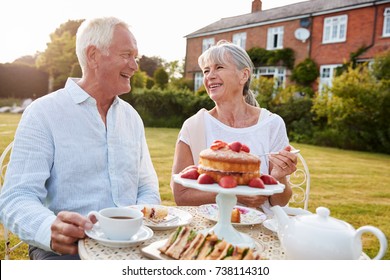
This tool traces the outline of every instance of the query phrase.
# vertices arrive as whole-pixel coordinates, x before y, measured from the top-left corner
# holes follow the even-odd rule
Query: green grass
[[[331,216],[346,221],[356,228],[366,225],[374,225],[383,231],[388,238],[390,233],[390,156],[388,155],[359,152],[292,143],[296,148],[300,149],[309,167],[311,176],[311,187],[309,209],[313,213],[318,206],[325,206],[331,210]],[[164,205],[175,205],[169,184],[171,175],[171,168],[178,129],[156,128],[146,128],[146,135],[153,162],[160,181],[160,191]],[[6,114],[0,114],[0,152],[12,140],[20,115]],[[378,251],[379,245],[375,237],[370,234],[363,234],[363,249],[370,257],[374,257]],[[13,259],[27,259],[26,246],[12,254]],[[4,258],[4,240],[1,226],[0,231],[0,258]],[[390,248],[383,259],[390,260]],[[18,240],[12,236],[14,242]]]

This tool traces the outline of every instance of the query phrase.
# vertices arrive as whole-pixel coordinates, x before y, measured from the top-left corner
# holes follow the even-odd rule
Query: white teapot
[[[387,240],[382,231],[372,226],[363,226],[356,230],[349,224],[345,222],[329,216],[330,212],[328,208],[319,207],[315,210],[317,214],[309,215],[298,215],[290,218],[280,206],[275,206],[271,208],[278,223],[278,228],[277,232],[280,241],[285,250],[287,259],[295,259],[332,260],[343,259],[348,260],[359,259],[362,253],[362,248],[361,237],[363,233],[368,232],[373,234],[380,240],[380,250],[374,259],[381,259],[385,254],[387,247]]]

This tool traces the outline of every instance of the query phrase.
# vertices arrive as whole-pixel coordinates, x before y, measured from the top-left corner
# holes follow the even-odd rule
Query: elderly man
[[[29,252],[31,259],[78,259],[77,241],[85,237],[85,230],[92,229],[93,223],[85,216],[91,211],[108,207],[125,206],[135,204],[160,204],[160,199],[157,176],[150,157],[145,137],[143,123],[135,109],[117,96],[131,91],[130,78],[138,68],[136,60],[138,53],[137,42],[126,23],[116,18],[110,17],[84,21],[78,30],[76,38],[76,51],[83,74],[81,79],[68,79],[64,88],[36,100],[25,110],[15,135],[14,147],[0,199],[0,217],[3,224],[30,245]]]

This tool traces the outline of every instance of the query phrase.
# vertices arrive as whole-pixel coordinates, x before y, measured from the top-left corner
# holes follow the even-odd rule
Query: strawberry
[[[240,142],[236,141],[236,142],[229,143],[228,145],[230,149],[236,152],[240,152],[242,145]]]
[[[198,170],[193,168],[192,169],[188,169],[188,170],[183,172],[180,176],[182,178],[188,179],[192,179],[196,180],[199,176]]]
[[[216,140],[211,144],[210,148],[213,150],[218,150],[227,146],[228,144],[225,142],[220,140]]]
[[[243,144],[242,143],[241,150],[242,151],[243,151],[247,153],[251,152],[250,151],[250,149],[247,145]]]
[[[237,186],[237,182],[235,178],[231,176],[224,176],[220,179],[219,184],[220,186],[224,188],[233,188]]]
[[[210,175],[206,174],[200,174],[197,180],[199,184],[212,184],[216,182],[214,180]]]
[[[270,185],[277,184],[277,180],[273,177],[270,175],[264,174],[259,177],[263,180],[263,181],[265,184]]]
[[[265,187],[263,180],[258,177],[254,178],[252,178],[249,183],[249,187],[258,188],[264,189]]]

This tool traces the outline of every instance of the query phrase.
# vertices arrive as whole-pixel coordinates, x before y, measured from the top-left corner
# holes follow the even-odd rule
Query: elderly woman
[[[227,142],[239,141],[249,146],[252,154],[261,155],[270,152],[279,151],[279,154],[261,158],[261,164],[260,173],[269,174],[286,185],[284,192],[270,196],[238,196],[238,202],[247,206],[268,208],[272,205],[287,205],[292,193],[285,177],[296,171],[297,156],[290,152],[289,142],[284,121],[281,117],[259,106],[253,94],[249,89],[253,68],[253,64],[245,50],[234,44],[222,40],[216,45],[210,48],[201,55],[198,60],[199,65],[203,72],[204,76],[203,82],[209,96],[215,102],[215,107],[210,110],[202,109],[196,114],[185,121],[179,134],[175,151],[172,173],[177,174],[189,165],[197,165],[200,151],[208,147],[216,140],[221,140]],[[177,205],[199,205],[215,202],[216,193],[206,192],[184,187],[172,180],[171,185]]]

